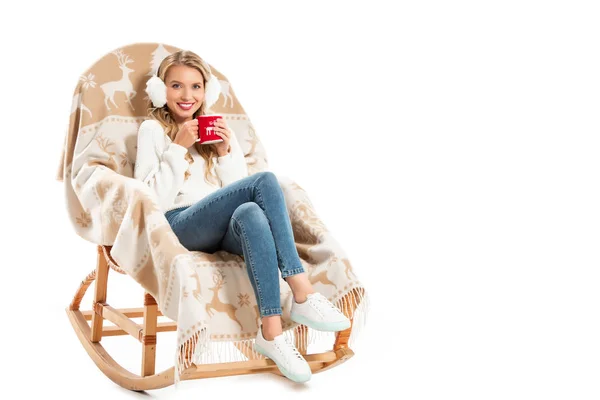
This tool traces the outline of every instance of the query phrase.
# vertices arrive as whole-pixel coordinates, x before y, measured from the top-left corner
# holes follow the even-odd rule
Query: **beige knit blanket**
[[[95,244],[112,246],[111,255],[121,268],[155,298],[163,315],[177,322],[177,347],[175,351],[175,384],[184,370],[193,364],[240,361],[248,359],[232,344],[236,343],[250,349],[256,335],[259,321],[258,307],[242,256],[220,251],[213,254],[187,250],[179,242],[159,208],[156,194],[140,181],[133,178],[138,126],[145,119],[147,96],[144,90],[147,79],[154,73],[165,56],[181,49],[159,43],[138,43],[117,49],[101,58],[81,75],[73,95],[72,107],[57,179],[63,181],[68,211],[72,225],[79,236]],[[293,229],[294,238],[301,261],[316,291],[320,292],[354,319],[350,345],[365,321],[369,302],[367,295],[356,294],[353,289],[362,287],[344,251],[318,216],[305,190],[288,177],[277,176],[282,188]],[[209,64],[221,87],[220,97],[210,110],[222,114],[237,138],[244,152],[250,175],[268,169],[266,153],[249,119],[225,76]],[[280,277],[283,331],[293,339],[296,324],[290,320],[292,294],[287,283]],[[309,344],[332,340],[332,336],[308,329]],[[193,352],[195,358],[182,357],[189,351]],[[264,358],[255,352],[254,358]]]

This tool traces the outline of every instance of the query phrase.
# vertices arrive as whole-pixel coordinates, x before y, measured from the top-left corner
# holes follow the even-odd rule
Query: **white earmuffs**
[[[163,107],[167,101],[167,88],[163,80],[155,73],[147,82],[145,90],[149,97],[155,107]],[[219,80],[212,74],[209,66],[205,64],[209,72],[210,77],[205,88],[205,96],[204,100],[205,106],[205,110],[210,108],[217,100],[221,93]]]

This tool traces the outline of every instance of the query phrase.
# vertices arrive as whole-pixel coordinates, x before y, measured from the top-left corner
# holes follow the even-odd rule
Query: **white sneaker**
[[[312,377],[312,372],[309,365],[293,344],[288,341],[284,334],[277,335],[273,340],[269,341],[264,338],[262,331],[262,323],[259,327],[255,343],[255,348],[257,352],[271,359],[277,366],[284,376],[295,382],[302,383],[307,381]]]
[[[291,311],[291,319],[295,322],[299,323],[320,331],[341,331],[347,329],[351,326],[350,320],[333,304],[324,296],[320,293],[316,292],[308,295],[306,301],[302,303],[298,303],[293,299]]]

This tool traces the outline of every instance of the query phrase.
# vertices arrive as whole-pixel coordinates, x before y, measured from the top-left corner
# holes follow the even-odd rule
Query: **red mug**
[[[223,117],[219,115],[202,115],[197,117],[199,129],[198,132],[199,136],[196,142],[200,142],[200,144],[208,144],[222,142],[223,140],[220,136],[215,133],[214,127],[215,121]]]

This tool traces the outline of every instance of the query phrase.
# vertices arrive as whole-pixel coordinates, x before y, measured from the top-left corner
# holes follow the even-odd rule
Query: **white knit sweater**
[[[153,189],[157,196],[163,213],[173,209],[192,205],[207,195],[233,182],[248,176],[247,164],[242,150],[233,131],[230,140],[231,150],[229,154],[221,157],[212,157],[216,161],[212,170],[217,176],[221,186],[209,183],[204,179],[205,161],[193,145],[188,149],[171,141],[158,121],[150,119],[141,123],[138,132],[136,162],[134,168],[134,177],[142,181]],[[191,166],[185,158],[187,149],[195,160]],[[184,183],[185,173],[189,167],[191,175]]]

